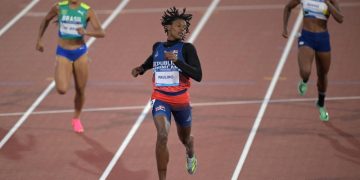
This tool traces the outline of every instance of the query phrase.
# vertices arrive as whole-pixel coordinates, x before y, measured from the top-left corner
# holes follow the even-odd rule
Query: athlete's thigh
[[[189,138],[191,133],[192,117],[191,107],[189,105],[188,107],[182,108],[182,109],[177,111],[173,111],[173,115],[176,122],[177,128],[177,132],[178,136],[183,143],[185,143],[185,140]]]
[[[57,89],[62,91],[66,91],[68,88],[70,84],[72,73],[73,71],[72,62],[70,62],[67,58],[60,56],[56,56],[55,75],[55,80]]]
[[[316,59],[317,73],[320,74],[327,74],[329,72],[331,61],[331,53],[329,52],[316,52]]]
[[[86,85],[88,78],[88,58],[87,54],[85,54],[82,56],[74,62],[74,74],[75,84],[77,88],[84,89]]]
[[[311,47],[307,46],[300,46],[298,50],[298,61],[300,68],[305,68],[303,69],[311,70],[311,69],[315,54],[315,52]]]
[[[190,137],[191,133],[191,126],[189,126],[185,127],[180,125],[181,124],[176,124],[177,126],[177,132],[178,136],[183,143],[185,140],[186,139],[189,137]]]
[[[177,125],[177,126],[182,127],[191,127],[192,121],[192,108],[189,106],[179,109],[175,110],[172,111],[172,112]]]
[[[159,100],[154,99],[153,101],[152,99],[152,107],[153,105],[152,111],[153,119],[158,133],[168,133],[169,129],[170,129],[171,115],[171,107],[166,103]]]

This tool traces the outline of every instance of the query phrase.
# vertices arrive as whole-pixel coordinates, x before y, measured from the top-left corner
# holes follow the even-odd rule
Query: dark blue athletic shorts
[[[189,105],[185,107],[177,107],[168,103],[155,99],[153,99],[152,102],[152,111],[153,117],[160,116],[166,116],[167,120],[171,123],[171,112],[174,117],[176,123],[182,127],[190,127],[192,122],[192,117],[191,106]]]
[[[87,52],[87,47],[88,46],[84,45],[83,46],[77,49],[71,50],[65,49],[59,46],[57,46],[56,55],[61,56],[62,56],[73,62],[80,58],[83,55]]]
[[[302,30],[301,35],[298,40],[298,47],[305,46],[307,46],[313,49],[314,51],[319,52],[327,52],[331,51],[330,42],[330,37],[328,31],[322,32],[312,32],[304,30]]]

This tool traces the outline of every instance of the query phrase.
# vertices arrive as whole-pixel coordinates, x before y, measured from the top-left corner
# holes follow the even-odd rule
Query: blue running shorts
[[[59,45],[57,46],[56,55],[65,57],[66,58],[70,61],[74,62],[75,61],[85,54],[87,51],[87,47],[88,46],[84,45],[77,49],[71,50],[65,49],[61,47]]]
[[[313,49],[314,51],[319,52],[329,52],[331,51],[330,42],[330,37],[328,31],[322,32],[312,32],[304,30],[302,30],[301,35],[298,40],[298,47],[305,46],[307,46]]]
[[[191,106],[189,105],[186,107],[177,107],[156,99],[153,99],[152,102],[152,113],[153,117],[161,116],[165,116],[170,123],[171,123],[171,112],[174,117],[176,123],[182,127],[190,127],[192,123],[192,117]]]

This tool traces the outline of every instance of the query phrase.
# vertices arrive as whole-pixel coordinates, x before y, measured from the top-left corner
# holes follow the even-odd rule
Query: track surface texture
[[[135,79],[129,74],[132,68],[142,63],[150,54],[153,43],[166,40],[160,21],[163,11],[170,7],[187,7],[188,12],[193,14],[190,31],[194,31],[213,0],[131,0],[106,29],[106,37],[95,41],[89,49],[90,62],[90,75],[86,93],[85,108],[81,118],[85,127],[85,133],[80,135],[72,132],[71,125],[74,91],[73,85],[67,94],[62,96],[52,90],[16,131],[0,150],[0,179],[13,180],[25,179],[30,180],[46,179],[57,180],[69,179],[80,180],[99,179],[103,174],[149,100],[151,92],[151,71]],[[194,41],[203,68],[203,82],[193,82],[190,90],[193,109],[193,134],[195,138],[195,150],[199,164],[197,171],[194,175],[188,175],[185,169],[185,149],[178,139],[174,121],[172,125],[168,145],[170,153],[167,176],[171,180],[231,180],[271,81],[287,40],[281,37],[283,8],[287,0],[221,0]],[[360,2],[356,0],[342,0],[340,3],[345,19],[343,24],[338,24],[331,18],[328,23],[332,46],[332,58],[326,104],[331,118],[329,122],[320,122],[315,104],[317,96],[315,63],[314,64],[307,95],[303,97],[298,96],[296,86],[299,79],[297,60],[297,45],[293,45],[250,148],[238,179],[243,180],[261,180],[265,179],[288,180],[355,180],[360,178],[360,53],[358,44],[360,37]],[[40,22],[55,0],[41,0],[0,37],[0,139],[4,137],[40,95],[53,79],[57,33],[55,25],[50,25],[45,35],[45,53],[35,52],[35,44]],[[110,171],[106,179],[157,180],[155,152],[156,131],[150,111]],[[31,0],[3,0],[0,9],[0,29],[29,4]],[[105,21],[121,1],[109,0],[87,0],[88,4],[95,9],[101,22]],[[299,10],[295,8],[288,26],[290,31]]]

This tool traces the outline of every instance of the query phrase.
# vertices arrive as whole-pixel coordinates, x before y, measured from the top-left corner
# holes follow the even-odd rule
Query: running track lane
[[[196,82],[191,90],[192,96],[192,102],[211,101],[220,101],[261,98],[265,93],[268,83],[264,78],[268,74],[272,74],[275,65],[268,67],[258,67],[265,60],[276,64],[282,47],[282,39],[268,43],[267,38],[275,35],[277,27],[273,24],[260,24],[256,21],[250,21],[245,18],[260,11],[246,10],[243,11],[216,11],[211,18],[195,43],[202,61],[204,73],[204,84]],[[177,138],[175,126],[173,124],[169,139],[170,161],[168,168],[168,179],[230,179],[251,125],[259,108],[259,104],[246,106],[194,107],[194,130],[196,149],[199,160],[199,170],[193,177],[188,175],[184,169],[185,157],[185,150]],[[144,123],[125,152],[121,162],[127,162],[129,167],[140,172],[152,172],[147,179],[156,179],[157,175],[154,152],[156,136],[156,132],[152,121],[150,117]],[[275,52],[265,54],[257,53],[258,49],[265,47],[273,47]],[[265,9],[262,14],[269,16],[269,14],[277,15],[277,11]],[[235,17],[242,25],[227,21]],[[247,46],[253,42],[259,42],[259,46]],[[112,170],[121,174],[121,166]],[[251,36],[254,31],[259,32],[259,36]],[[222,1],[219,6],[226,5],[227,1]],[[206,81],[219,82],[212,85]],[[260,69],[254,72],[250,69]],[[258,16],[259,21],[264,17]],[[244,71],[241,67],[247,67]]]
[[[27,130],[32,128],[32,125],[30,123],[30,127],[25,127],[24,139],[21,133],[16,134],[16,135],[9,144],[9,147],[6,147],[2,152],[3,157],[11,163],[3,164],[7,166],[7,167],[11,167],[14,162],[16,165],[17,160],[22,160],[27,157],[21,153],[26,153],[30,151],[29,162],[32,163],[26,165],[26,163],[22,164],[26,167],[23,176],[24,174],[27,178],[31,177],[34,179],[38,179],[37,176],[44,178],[44,177],[49,176],[49,179],[53,179],[57,177],[65,177],[68,172],[64,167],[66,173],[53,174],[53,169],[57,167],[57,163],[64,164],[61,160],[64,156],[60,153],[65,149],[61,147],[68,147],[72,150],[72,145],[72,141],[70,145],[65,145],[56,149],[54,145],[54,152],[49,148],[49,144],[56,143],[57,139],[66,137],[64,135],[60,135],[56,133],[58,137],[53,139],[48,140],[42,138],[47,134],[40,130],[45,129],[51,132],[59,130],[50,126],[55,124],[53,122],[49,127],[46,122],[41,124],[41,121],[39,126],[34,125],[33,134]],[[42,153],[38,156],[34,155],[33,150],[37,151],[37,141],[38,137],[41,138],[41,143],[45,143],[42,147],[40,144],[40,149],[44,148],[46,151],[46,153]],[[95,141],[85,136],[80,139],[91,147],[93,146],[97,147],[96,141]],[[18,168],[8,168],[11,169],[4,174],[4,176],[9,177],[17,177],[21,176],[21,174],[17,174],[17,176],[10,175]],[[80,158],[85,158],[81,155],[85,154],[86,159],[86,153],[81,153],[81,150],[72,151],[65,150],[65,152],[72,152],[74,156],[79,154]],[[61,158],[52,163],[50,158],[48,159],[46,158],[46,154],[51,155],[51,157],[60,157],[55,154],[61,155]],[[33,41],[25,41],[31,43],[31,46],[26,46],[27,48],[26,50],[24,46],[24,51],[28,50],[29,51],[33,51],[35,40]],[[78,168],[78,162],[72,162],[69,160],[68,164],[70,168]],[[117,2],[112,5],[107,3],[107,6],[102,6],[103,9],[110,9],[110,7],[114,7],[117,3]],[[32,173],[35,172],[32,168],[37,168],[46,170],[44,172],[36,173]],[[48,9],[51,5],[51,4],[46,5],[42,4],[45,7],[43,11]],[[39,18],[36,23],[32,22],[32,25],[39,24]],[[101,6],[94,3],[92,5],[100,8]],[[24,24],[20,23],[17,26],[25,25],[25,28],[29,26]],[[31,22],[34,19],[27,19],[27,23]],[[40,162],[45,162],[44,167],[40,168],[42,163]],[[81,166],[82,169],[88,170],[86,166]],[[16,34],[18,28],[11,32]],[[6,37],[13,38],[12,33]],[[51,122],[57,118],[50,117]],[[31,166],[33,162],[37,162],[35,166]],[[34,27],[34,31],[37,31],[38,26]],[[25,141],[24,143],[17,140],[21,139]],[[27,58],[20,58],[17,60],[23,60]],[[69,121],[67,121],[66,125],[69,125]],[[44,64],[42,63],[32,63],[35,64]],[[52,63],[54,58],[52,54]],[[90,158],[90,161],[95,159]],[[102,16],[99,18],[103,20]],[[42,77],[45,79],[46,75]],[[98,166],[96,163],[94,167]],[[10,42],[16,42],[15,41],[8,41]],[[44,82],[49,83],[47,80]],[[56,124],[58,125],[62,124],[62,121],[60,124]],[[53,164],[50,167],[49,164]],[[7,169],[6,167],[1,169]],[[31,57],[36,57],[34,56],[28,56]],[[107,157],[105,156],[99,156],[102,157]],[[12,50],[8,52],[13,52]],[[92,173],[90,171],[90,176]],[[16,68],[13,69],[16,70]],[[30,173],[27,172],[30,171]],[[12,48],[15,49],[17,48]],[[34,59],[37,60],[39,59]],[[17,64],[12,64],[15,65]],[[31,66],[26,66],[29,67]],[[52,67],[54,66],[49,66]],[[70,102],[72,101],[67,101]],[[60,131],[61,133],[61,128]]]
[[[38,117],[30,117],[28,121],[31,122],[24,125],[14,138],[14,147],[10,143],[5,147],[10,151],[5,151],[5,155],[10,159],[11,153],[18,154],[21,159],[25,157],[30,159],[29,163],[22,162],[24,166],[20,167],[16,162],[11,162],[8,166],[16,165],[18,170],[23,168],[33,170],[31,164],[36,161],[40,169],[45,169],[52,173],[51,168],[58,167],[64,167],[56,170],[63,176],[68,176],[75,177],[80,176],[83,178],[98,176],[105,167],[106,163],[110,160],[118,142],[108,141],[116,137],[121,140],[128,131],[139,112],[129,112],[124,114],[120,114],[116,113],[112,114],[106,114],[106,120],[102,113],[88,118],[84,115],[83,117],[87,120],[86,126],[89,133],[80,137],[74,136],[70,129],[68,120],[63,121],[70,118],[67,116],[60,116]],[[114,73],[108,74],[109,70],[102,68],[91,72],[98,78],[107,80],[112,78],[118,72],[119,68],[114,68],[114,64],[118,62],[119,54],[109,54],[108,49],[114,48],[112,46],[106,47],[105,43],[103,44],[99,43],[99,47],[104,48],[104,53],[97,59],[95,53],[91,54],[98,46],[93,46],[90,52],[94,65],[90,68],[97,67],[96,63],[107,60],[114,61],[111,63],[105,63],[112,66]],[[41,109],[69,107],[74,92],[70,90],[69,95],[61,97],[53,92],[39,108]],[[142,28],[136,28],[140,31],[129,34],[128,29],[118,27],[132,27],[134,16],[143,17],[135,14],[124,18],[123,20],[119,21],[119,26],[114,25],[113,36],[110,29],[107,35],[114,37],[123,34],[130,38],[143,33]],[[126,95],[115,98],[114,93],[100,96],[99,86],[95,84],[93,90],[89,84],[88,97],[100,97],[92,102],[97,105],[97,100],[101,104],[108,96],[111,100],[105,102],[113,106],[117,98],[123,100]],[[61,175],[45,172],[37,173],[43,177],[49,176],[53,179]],[[116,92],[117,97],[120,93],[117,89],[105,87],[100,90]],[[163,38],[163,33],[159,29],[157,24],[153,34],[157,33]],[[119,74],[118,78],[125,77],[132,78],[128,76],[129,65],[123,75]],[[130,47],[131,53],[125,53],[126,57],[131,57],[136,51]],[[126,41],[122,40],[123,45],[119,45],[127,49],[127,45],[131,40]],[[15,150],[23,145],[28,145],[32,147],[25,150],[21,148]],[[145,50],[142,54],[136,53],[144,57],[140,59],[145,59],[148,54]],[[32,154],[35,147],[41,157]],[[146,39],[147,36],[141,36],[135,42]],[[60,146],[53,146],[49,150],[49,145],[55,142]],[[27,142],[18,144],[18,138]],[[36,179],[37,175],[31,173],[30,177]],[[147,44],[153,43],[155,39],[150,39]],[[141,102],[148,97],[147,93],[141,100]],[[158,15],[152,20],[158,22]],[[65,160],[69,166],[62,166]],[[77,174],[78,171],[86,173],[86,177],[81,173]],[[30,156],[23,156],[27,151]],[[123,101],[129,103],[133,99]],[[120,41],[114,44],[118,47]],[[27,140],[35,143],[28,144]],[[111,40],[109,40],[109,45],[112,45]],[[109,76],[104,76],[103,71]],[[47,163],[54,164],[50,167]],[[144,23],[138,23],[142,27]],[[91,100],[89,100],[89,106],[91,106]],[[107,145],[104,148],[103,142]],[[127,97],[137,97],[133,95]],[[41,138],[41,142],[36,140]],[[193,22],[196,23],[196,17]],[[61,156],[62,161],[58,158]],[[101,40],[97,42],[105,42]],[[112,148],[113,146],[113,150],[107,150]],[[54,155],[59,153],[59,156]],[[138,89],[138,87],[132,87]],[[99,59],[99,61],[94,60]]]
[[[209,22],[197,41],[197,47],[202,59],[207,59],[203,64],[206,69],[204,77],[206,77],[203,84],[194,83],[192,94],[193,102],[213,100],[227,100],[232,99],[232,94],[235,99],[247,99],[262,98],[268,84],[267,77],[261,77],[258,72],[265,72],[262,74],[268,76],[272,74],[274,68],[258,67],[258,64],[263,62],[266,59],[276,64],[284,41],[281,39],[275,39],[272,44],[266,45],[267,42],[262,42],[266,39],[272,36],[278,36],[277,30],[282,28],[275,24],[270,25],[266,24],[262,26],[254,24],[249,24],[259,28],[254,32],[259,32],[262,38],[258,39],[261,45],[257,48],[264,49],[270,47],[274,48],[273,50],[278,52],[271,53],[257,54],[256,47],[249,47],[245,45],[251,43],[250,38],[254,30],[252,26],[241,25],[245,27],[235,27],[236,31],[229,27],[233,27],[234,23],[227,23],[222,19],[234,18],[233,14],[229,14],[224,18],[219,18],[224,25],[231,25],[228,27],[224,26],[219,27],[216,14]],[[41,131],[42,139],[46,136],[44,143],[39,144],[39,142],[34,143],[34,137],[29,136],[27,137],[24,131],[23,136],[15,140],[14,144],[17,143],[16,157],[24,158],[24,154],[29,156],[36,152],[39,154],[46,152],[44,147],[39,152],[39,146],[43,146],[47,143],[53,145],[55,140],[60,146],[69,145],[63,142],[57,137],[63,136],[74,145],[76,145],[68,148],[61,148],[50,150],[53,154],[60,154],[54,157],[47,155],[46,156],[53,163],[59,156],[64,157],[70,155],[66,151],[77,150],[70,153],[76,153],[77,156],[70,156],[73,160],[70,165],[65,167],[67,170],[77,168],[77,172],[85,178],[84,174],[96,174],[101,167],[105,165],[105,160],[101,159],[104,157],[111,157],[111,148],[115,149],[117,145],[108,145],[114,142],[108,139],[121,138],[115,131],[126,131],[132,125],[133,119],[140,113],[131,111],[126,113],[105,113],[87,114],[89,119],[90,130],[98,131],[98,133],[93,132],[75,140],[69,129],[65,137],[64,132],[68,127],[68,121],[63,121],[70,115],[50,115],[48,123],[45,123],[43,128],[39,128],[35,119],[42,120],[43,116],[34,117],[32,131],[25,130],[29,132],[37,131]],[[202,177],[216,177],[216,175],[221,178],[230,176],[234,167],[225,167],[233,161],[235,163],[241,150],[239,147],[244,143],[247,134],[259,106],[257,105],[250,106],[242,106],[212,107],[208,108],[194,107],[194,118],[198,119],[198,124],[194,124],[194,128],[198,128],[194,132],[197,139],[197,150],[202,157],[200,161],[201,165],[197,175],[193,178]],[[140,130],[143,134],[135,137],[134,142],[148,142],[151,144],[142,144],[135,149],[131,149],[126,152],[131,151],[132,156],[128,157],[129,153],[125,155],[126,159],[122,159],[120,172],[115,170],[114,173],[118,172],[133,177],[146,177],[156,176],[156,168],[154,165],[155,161],[153,153],[155,139],[155,131],[151,120],[144,123],[145,130]],[[106,105],[114,101],[126,104],[129,100],[120,96],[118,99],[113,97],[119,96],[117,92],[123,92],[123,86],[111,86],[107,85],[99,86],[95,83],[91,87],[93,93],[106,91],[110,93],[113,98],[104,97],[105,100],[101,99],[99,101]],[[236,75],[230,75],[240,79],[225,79],[228,75],[212,64],[220,63],[223,59],[227,60],[236,59],[240,65],[248,68],[244,68],[243,72],[239,71],[240,67],[235,68],[230,66],[225,66]],[[66,98],[60,98],[54,94],[55,106],[54,101],[50,101],[47,106],[43,106],[39,109],[68,108],[72,98],[71,92]],[[139,95],[139,99],[137,97],[130,99],[139,102],[135,105],[142,103],[144,99],[148,97],[150,91],[148,84],[134,84],[138,87],[125,87],[125,89],[131,89]],[[172,174],[184,173],[183,166],[184,156],[172,156],[171,162]],[[183,154],[184,150],[178,141],[176,135],[174,127],[171,134],[173,138],[168,141],[173,143],[169,148],[176,152],[171,152],[173,155],[178,154]],[[343,137],[350,137],[344,143],[349,142],[350,146],[356,145],[356,134],[348,134],[345,130],[332,128],[334,133],[339,133],[336,140],[342,140],[340,135],[342,131]],[[224,53],[217,53],[208,52],[208,44],[214,45],[212,39],[220,43],[218,46],[219,48],[223,44],[228,47]],[[239,45],[238,41],[229,41],[235,38],[230,34],[236,34],[245,31],[244,38],[238,37],[242,45],[240,46],[245,50],[239,53]],[[141,162],[149,165],[148,168],[153,167],[148,171],[145,169],[139,170],[136,162],[132,162],[141,156]],[[245,165],[244,174],[253,172],[249,178],[258,176],[259,168],[247,169]],[[106,72],[102,71],[98,73],[95,72],[92,78],[96,78],[100,81],[105,74],[112,75],[106,68]],[[101,66],[94,63],[103,63],[97,59],[105,59],[104,55],[96,58],[98,53],[92,55],[94,60],[92,68]],[[164,35],[158,31],[159,26],[154,25],[154,33],[146,33],[147,36],[152,36],[158,32],[160,39]],[[126,61],[121,63],[117,61],[116,63],[123,65],[118,71],[122,72],[127,72]],[[130,47],[125,46],[125,51],[133,52],[127,54],[140,54],[139,51],[134,52]],[[217,87],[216,83],[207,83],[206,79],[212,82],[223,82],[221,88]],[[343,107],[338,110],[344,113],[344,117],[349,117],[348,113]],[[68,163],[68,158],[64,158],[65,159],[57,164],[61,165]],[[98,119],[105,117],[109,117],[108,121],[102,119],[100,127]],[[185,175],[175,176],[183,179],[192,178]],[[307,102],[299,106],[307,106],[309,111],[312,109]],[[209,146],[213,143],[218,144],[222,144],[221,149],[216,146]],[[235,2],[227,1],[223,1],[222,5],[231,4]],[[214,36],[214,32],[225,36],[221,38]],[[242,17],[248,15],[248,12],[239,13]],[[291,70],[290,73],[294,73],[294,80],[296,77],[296,70]],[[255,89],[263,89],[263,92],[253,92]],[[158,21],[159,17],[154,15],[154,22]],[[44,160],[39,162],[44,166],[47,162]],[[262,175],[268,175],[266,169],[264,169]],[[340,141],[333,141],[330,135],[329,142],[342,142]],[[251,152],[247,163],[251,163]],[[125,74],[123,77],[117,77],[122,79],[126,79],[127,75]],[[266,22],[270,22],[274,19],[270,17]],[[141,58],[146,57],[147,53],[144,52]],[[341,146],[337,146],[340,153],[342,151]],[[227,155],[233,153],[235,155],[227,158]],[[300,167],[293,162],[292,161],[293,167]],[[151,133],[154,135],[152,139],[148,137]],[[83,148],[77,148],[75,147],[82,144]],[[260,163],[254,163],[255,167],[258,167]],[[216,167],[215,171],[206,171]],[[290,107],[287,112],[294,112]],[[280,175],[273,175],[273,177],[283,177]],[[115,34],[120,34],[117,28]],[[148,40],[148,43],[152,43],[154,40]],[[145,42],[143,48],[148,48]],[[233,142],[230,145],[223,142]],[[246,18],[238,20],[244,22]],[[94,105],[98,107],[96,101],[94,101]],[[37,151],[29,147],[36,147]],[[236,148],[236,152],[232,151],[232,148]],[[275,16],[280,17],[277,11]],[[260,71],[251,71],[255,68]],[[144,77],[145,81],[140,81],[146,83],[147,79]],[[101,47],[96,45],[91,48]],[[228,147],[225,152],[223,147]],[[98,41],[106,44],[106,41]],[[203,43],[204,49],[201,51],[202,45]],[[275,50],[275,44],[279,45]],[[290,90],[284,93],[290,94]],[[286,117],[283,121],[289,121]],[[219,170],[219,166],[225,168]],[[277,123],[278,121],[275,120],[271,122]],[[226,13],[221,11],[220,15]],[[128,28],[134,31],[135,28]],[[290,86],[292,83],[285,83]],[[125,30],[122,34],[127,34]],[[223,57],[218,58],[219,54]],[[125,120],[120,122],[118,119]],[[254,11],[253,14],[259,14]],[[349,54],[345,57],[351,57]],[[225,93],[223,89],[228,90]],[[30,157],[25,156],[27,160]],[[309,177],[318,177],[312,175]],[[266,11],[264,14],[269,15]],[[248,59],[252,60],[251,64]],[[290,66],[295,68],[296,65]],[[271,27],[268,29],[263,27]],[[270,29],[274,29],[269,33]],[[113,45],[117,45],[116,41]],[[61,124],[57,124],[60,120]],[[259,79],[255,76],[260,76]],[[140,150],[141,153],[136,153]],[[113,65],[109,63],[108,66]],[[345,75],[342,77],[349,77]],[[112,101],[105,101],[109,99]],[[215,167],[214,162],[217,163]],[[228,32],[230,35],[226,35]],[[252,54],[246,52],[252,52]],[[207,52],[201,54],[201,52]],[[343,68],[349,68],[345,66]],[[267,83],[263,83],[265,80]],[[352,116],[356,116],[356,113]],[[94,163],[95,161],[100,163]],[[281,168],[285,168],[283,165]],[[274,129],[279,130],[280,128]],[[215,174],[211,173],[218,172]],[[119,67],[114,65],[114,67]],[[260,159],[256,157],[255,159]]]
[[[324,123],[319,120],[317,110],[314,105],[315,102],[302,102],[282,104],[270,104],[268,107],[241,175],[239,179],[300,179],[357,179],[360,175],[358,169],[360,161],[359,152],[360,139],[358,130],[360,127],[358,110],[359,100],[344,100],[342,101],[328,101],[327,105],[331,119],[329,123]],[[340,1],[345,18],[344,24],[336,24],[333,19],[329,19],[329,27],[332,45],[332,63],[329,75],[329,84],[327,96],[331,97],[338,96],[358,96],[360,92],[359,78],[360,74],[357,68],[359,64],[358,60],[360,55],[356,49],[357,45],[356,39],[360,39],[359,32],[359,22],[357,18],[360,6],[352,1]],[[297,49],[294,45],[279,82],[274,92],[273,99],[297,97],[296,87],[298,80]],[[304,98],[317,97],[316,83],[316,69],[314,64],[309,86],[308,93]],[[275,36],[268,41],[282,37]]]

